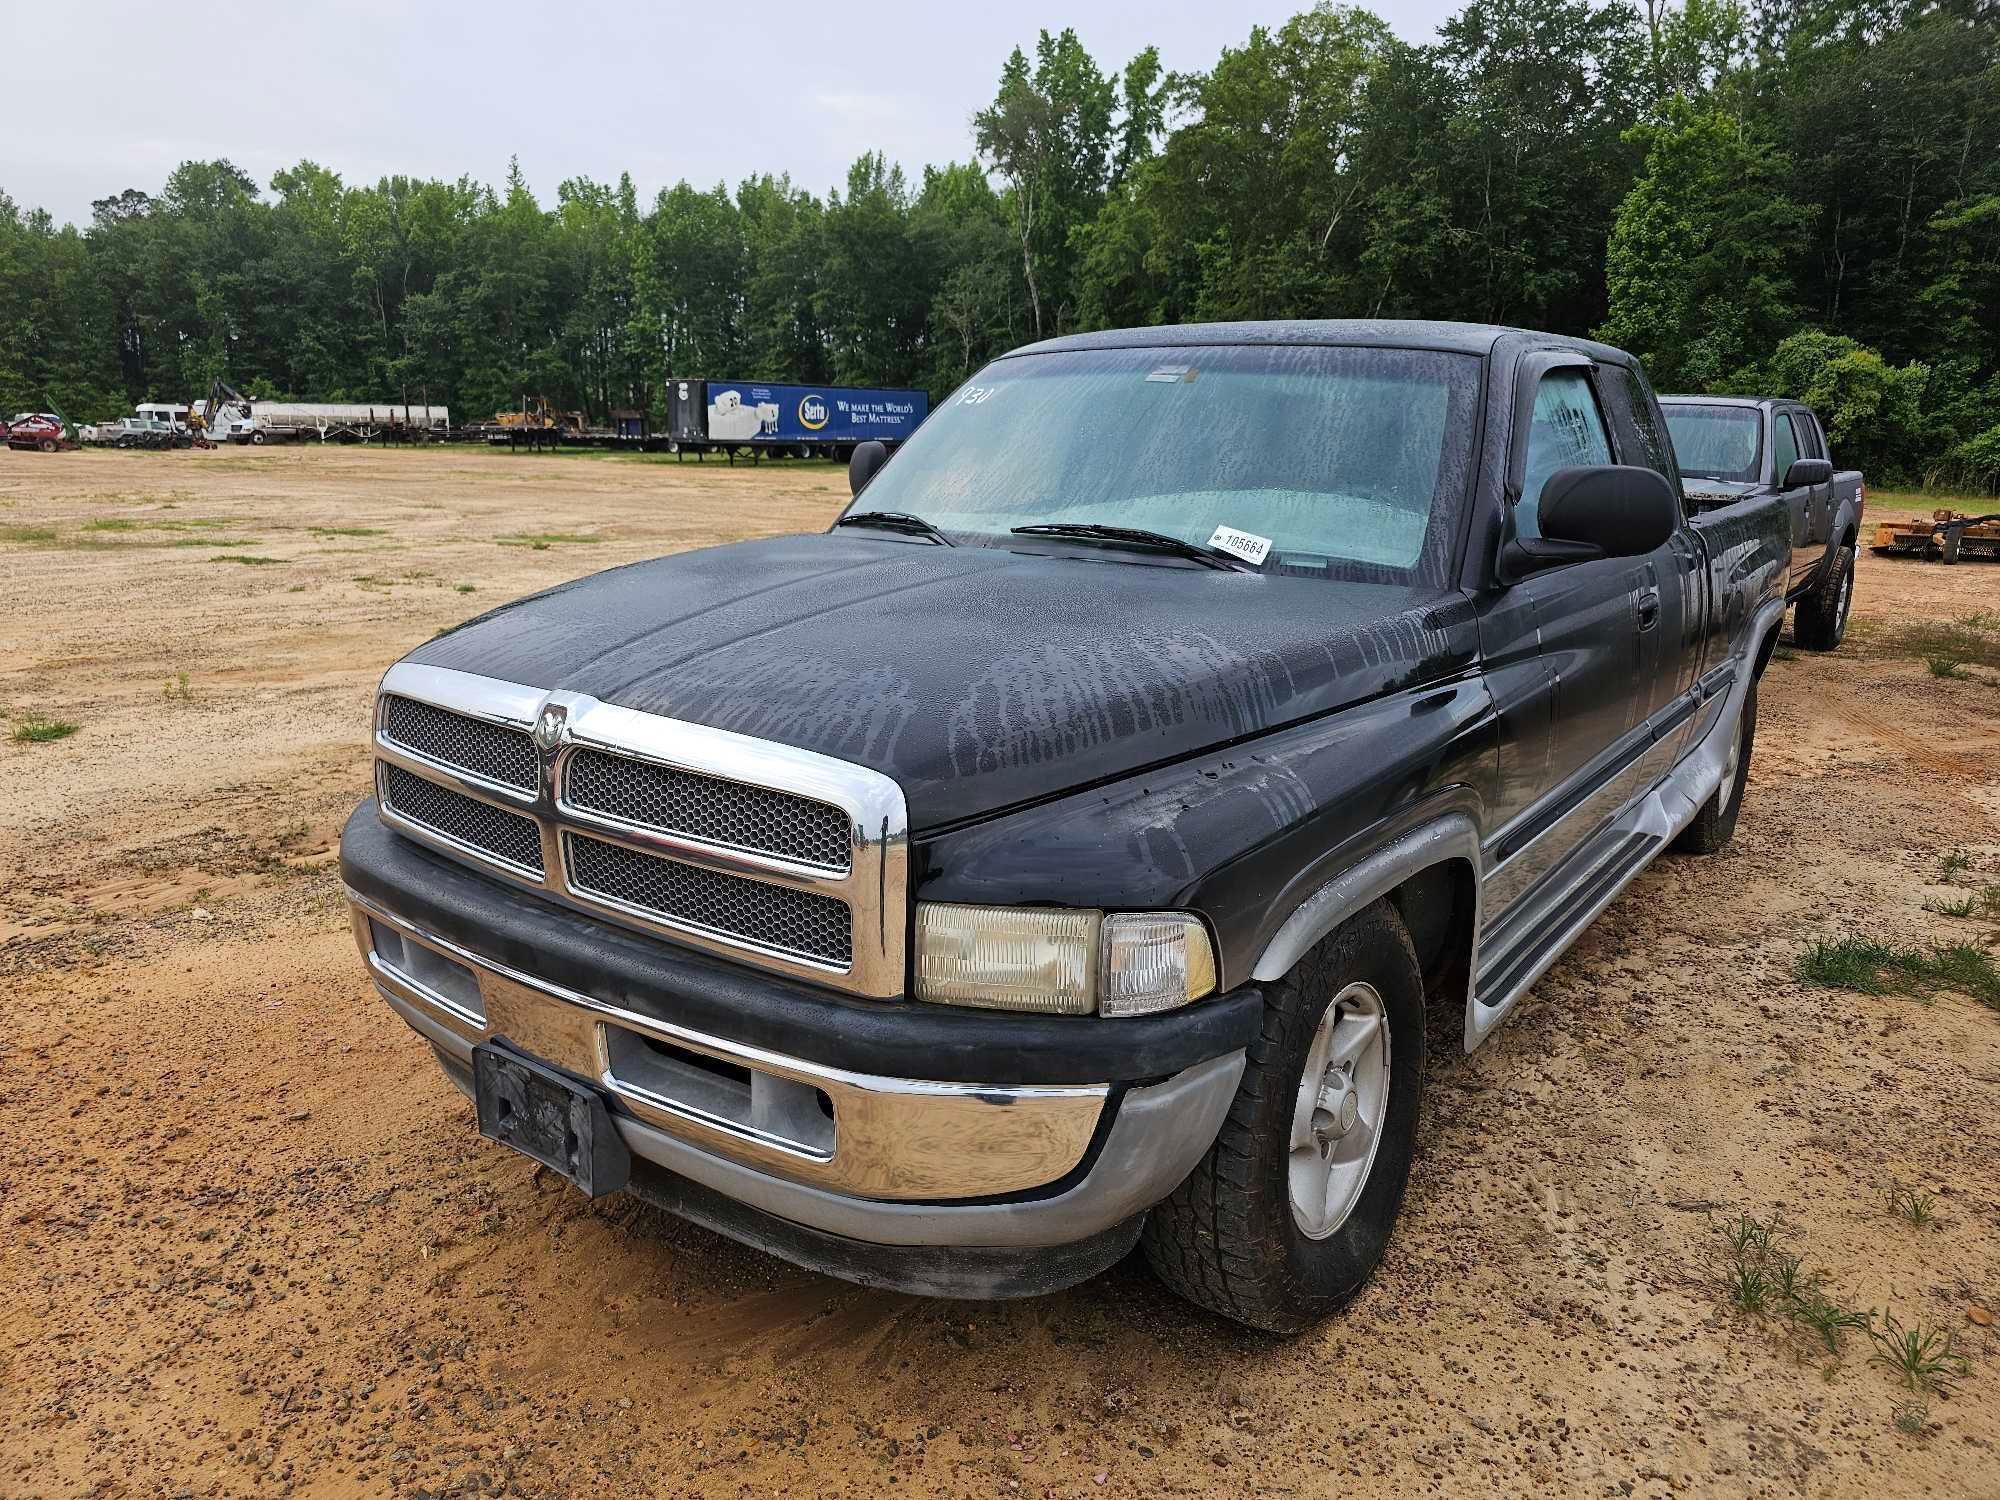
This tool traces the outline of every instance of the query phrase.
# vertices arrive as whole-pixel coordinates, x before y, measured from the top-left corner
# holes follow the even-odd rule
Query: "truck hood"
[[[883,771],[903,786],[914,831],[953,824],[1251,736],[1464,666],[1475,652],[1471,611],[1454,591],[1157,565],[1128,553],[1047,555],[996,547],[942,547],[853,531],[740,543],[660,558],[588,577],[497,609],[421,646],[407,659],[535,687],[583,692],[610,703],[817,751]]]
[[[1734,481],[1701,477],[1682,476],[1682,487],[1685,495],[1692,499],[1704,499],[1730,503],[1764,492],[1768,487],[1759,482]]]

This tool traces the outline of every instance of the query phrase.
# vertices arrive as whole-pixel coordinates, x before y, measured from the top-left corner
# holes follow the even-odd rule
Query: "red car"
[[[44,452],[52,452],[66,445],[64,423],[60,417],[46,413],[20,413],[0,426],[0,431],[4,431],[7,447],[24,450],[37,449]]]

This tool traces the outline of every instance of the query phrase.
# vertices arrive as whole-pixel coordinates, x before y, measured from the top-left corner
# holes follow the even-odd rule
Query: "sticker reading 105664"
[[[1261,567],[1268,555],[1272,545],[1271,539],[1220,525],[1210,537],[1208,545]]]

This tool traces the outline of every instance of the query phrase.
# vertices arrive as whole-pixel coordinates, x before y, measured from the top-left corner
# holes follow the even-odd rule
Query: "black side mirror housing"
[[[857,496],[888,459],[888,451],[884,443],[875,439],[859,444],[852,452],[849,463],[850,493]]]
[[[1833,469],[1830,460],[1815,458],[1800,458],[1794,460],[1783,477],[1781,488],[1791,489],[1827,483],[1831,480]]]
[[[1502,549],[1502,574],[1512,580],[1564,563],[1604,558],[1644,556],[1664,545],[1683,521],[1683,498],[1674,485],[1656,470],[1640,466],[1601,465],[1561,468],[1548,477],[1537,505],[1541,538],[1510,540]]]

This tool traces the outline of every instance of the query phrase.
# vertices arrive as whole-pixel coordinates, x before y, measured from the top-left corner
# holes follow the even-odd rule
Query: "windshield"
[[[1229,552],[1268,573],[1437,584],[1446,570],[1469,457],[1480,362],[1473,356],[1398,349],[1286,346],[1230,346],[1075,351],[1003,359],[988,367],[939,408],[854,503],[854,511],[901,511],[925,518],[962,544],[1026,546],[1009,532],[1023,525],[1093,523],[1148,530]]]
[[[1755,407],[1674,403],[1663,407],[1682,476],[1752,483],[1758,479],[1761,433],[1761,415]]]

